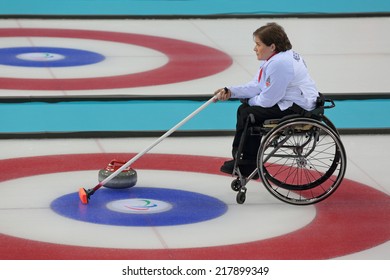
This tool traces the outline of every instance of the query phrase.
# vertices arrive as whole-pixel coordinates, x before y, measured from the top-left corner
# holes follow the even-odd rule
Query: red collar
[[[259,83],[262,76],[263,68],[263,67],[261,67],[258,79],[258,81]],[[275,52],[265,61],[268,61],[279,52]]]
[[[278,54],[278,52],[274,52],[266,61],[270,60],[271,58],[277,54]]]

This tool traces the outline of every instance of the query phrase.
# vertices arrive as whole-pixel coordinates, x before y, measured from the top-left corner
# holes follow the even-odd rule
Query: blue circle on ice
[[[87,65],[98,63],[104,60],[105,56],[95,52],[77,49],[68,48],[46,47],[13,47],[9,48],[0,48],[0,64],[11,66],[30,67],[67,67]]]
[[[98,224],[122,226],[169,226],[195,223],[210,220],[225,214],[228,208],[226,204],[219,199],[203,194],[194,192],[172,189],[144,187],[135,187],[130,189],[102,189],[95,193],[87,205],[81,204],[78,197],[78,193],[73,193],[62,196],[58,198],[51,203],[51,209],[61,215],[73,219]]]

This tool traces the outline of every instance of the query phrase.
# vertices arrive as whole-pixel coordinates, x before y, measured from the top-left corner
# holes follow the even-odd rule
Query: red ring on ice
[[[150,259],[324,259],[332,258],[368,249],[390,240],[390,196],[363,184],[346,179],[345,178],[338,190],[329,198],[315,205],[317,214],[314,220],[306,226],[296,231],[272,238],[240,244],[199,248],[173,249],[119,249],[72,246],[33,241],[0,234],[0,259]],[[135,154],[70,154],[17,158],[0,160],[0,182],[29,176],[70,171],[91,170],[98,170],[113,158],[131,158]],[[134,169],[171,170],[214,174],[219,174],[219,166],[226,159],[215,157],[184,155],[154,154],[146,154],[133,165]],[[267,213],[259,213],[259,220]],[[76,191],[81,186],[74,186]]]
[[[103,31],[63,29],[41,29],[33,28],[29,29],[21,28],[6,28],[0,30],[0,37],[49,37],[66,38],[89,39],[101,41],[108,41],[136,45],[155,50],[165,54],[169,59],[168,63],[160,67],[147,71],[122,75],[91,78],[55,79],[3,78],[0,77],[0,89],[27,90],[90,90],[123,88],[140,87],[182,82],[206,77],[220,72],[226,69],[232,64],[232,60],[230,56],[216,49],[199,44],[175,39],[146,35]]]

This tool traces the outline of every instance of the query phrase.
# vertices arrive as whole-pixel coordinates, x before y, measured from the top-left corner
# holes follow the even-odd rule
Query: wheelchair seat
[[[325,109],[331,108],[335,107],[334,101],[330,99],[326,99],[320,92],[318,97],[317,97],[315,109],[308,111],[302,108],[294,103],[290,108],[295,114],[288,115],[282,118],[278,119],[271,119],[265,120],[262,125],[255,125],[255,121],[253,116],[250,116],[251,120],[250,121],[250,126],[248,127],[250,135],[260,135],[266,131],[276,127],[280,123],[289,119],[295,118],[299,117],[310,118],[321,121],[325,121],[331,128],[337,131],[333,124],[325,117],[324,113]],[[301,130],[306,130],[310,129],[310,125],[306,127],[302,127]],[[328,101],[331,105],[325,106],[325,105]]]

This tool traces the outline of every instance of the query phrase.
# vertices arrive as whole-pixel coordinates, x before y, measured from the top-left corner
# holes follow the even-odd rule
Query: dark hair
[[[277,52],[281,52],[289,50],[293,47],[292,46],[287,35],[284,30],[282,26],[281,26],[276,23],[269,23],[259,28],[255,31],[253,32],[253,36],[255,36],[259,38],[265,45],[270,46],[274,43],[276,48],[275,51]]]

